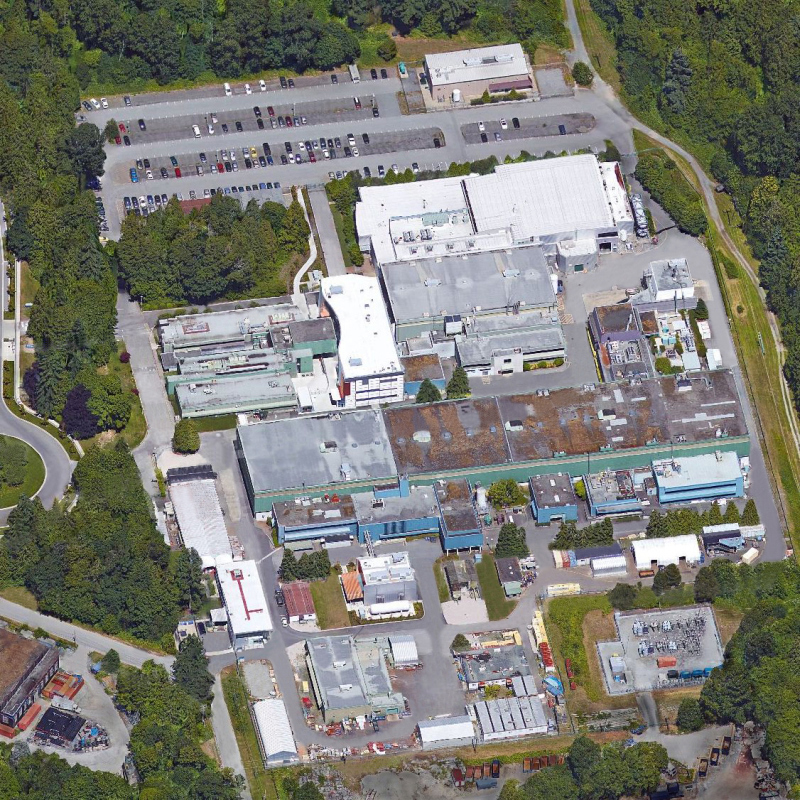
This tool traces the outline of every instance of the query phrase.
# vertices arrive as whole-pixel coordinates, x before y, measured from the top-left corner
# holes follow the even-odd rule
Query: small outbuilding
[[[466,715],[419,721],[418,728],[422,749],[427,750],[449,747],[467,746],[473,744],[475,737],[474,727],[471,718]]]
[[[420,664],[419,656],[415,640],[413,636],[409,634],[397,634],[389,637],[389,643],[393,661],[396,667],[412,667]]]
[[[519,560],[515,557],[497,558],[495,564],[498,576],[506,597],[515,597],[520,595],[522,591],[522,574],[519,564]]]
[[[697,564],[702,559],[697,535],[691,534],[671,537],[637,540],[633,542],[632,547],[637,570],[650,570],[670,565]]]
[[[316,613],[309,585],[306,581],[293,581],[282,586],[285,602],[286,612],[290,622],[316,621]]]

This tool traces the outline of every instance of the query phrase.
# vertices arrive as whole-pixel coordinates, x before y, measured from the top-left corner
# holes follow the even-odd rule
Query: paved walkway
[[[309,189],[309,196],[318,234],[326,265],[328,277],[347,274],[340,244],[327,194],[324,189]]]
[[[228,767],[241,776],[245,776],[245,773],[229,712],[224,698],[220,675],[215,676],[214,694],[211,706],[212,716],[211,720],[218,753],[223,767]],[[242,791],[242,796],[248,800],[252,797],[247,788]]]

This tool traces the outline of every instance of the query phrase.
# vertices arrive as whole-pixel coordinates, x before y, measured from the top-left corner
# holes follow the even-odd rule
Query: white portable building
[[[299,762],[299,756],[286,709],[282,699],[263,699],[253,703],[253,715],[255,720],[262,756],[267,767],[284,765]]]
[[[637,570],[646,570],[651,569],[655,566],[660,567],[672,564],[678,565],[682,563],[693,564],[699,563],[701,556],[697,534],[687,534],[671,537],[637,540],[633,542],[632,547]]]
[[[389,637],[389,643],[395,666],[413,666],[418,665],[420,661],[415,640],[413,636],[409,634],[398,634]]]
[[[418,723],[420,738],[423,750],[460,746],[472,744],[475,736],[472,720],[468,715],[463,715],[430,720],[423,720]]]

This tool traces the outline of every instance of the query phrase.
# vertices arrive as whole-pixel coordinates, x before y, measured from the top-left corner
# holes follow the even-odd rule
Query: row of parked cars
[[[125,213],[145,216],[166,206],[170,200],[166,193],[160,194],[156,193],[152,195],[143,195],[138,198],[134,196],[127,196],[123,198],[123,202]],[[236,196],[243,194],[276,189],[281,190],[281,183],[277,182],[262,182],[238,186],[207,188],[203,190],[202,197],[209,198],[217,194],[222,194]],[[188,194],[188,200],[198,200],[198,193],[192,190]],[[185,199],[182,193],[172,193],[180,201]]]

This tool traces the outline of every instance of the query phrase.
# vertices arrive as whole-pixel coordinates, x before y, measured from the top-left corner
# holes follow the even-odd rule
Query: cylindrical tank
[[[476,500],[479,511],[483,511],[488,508],[487,497],[487,493],[485,487],[479,485],[476,490]]]

